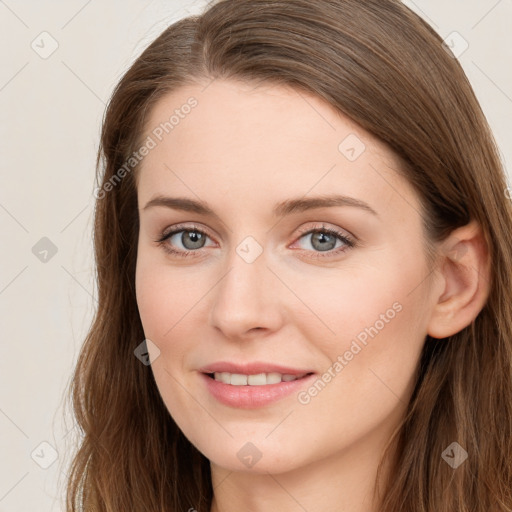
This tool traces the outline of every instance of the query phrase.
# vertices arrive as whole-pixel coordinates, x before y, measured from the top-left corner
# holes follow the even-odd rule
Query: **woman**
[[[512,511],[512,214],[505,177],[489,127],[461,67],[427,24],[396,0],[225,0],[213,3],[203,15],[175,22],[136,60],[115,89],[104,120],[100,150],[95,231],[99,308],[77,365],[72,392],[76,416],[84,436],[69,477],[68,510],[125,511],[342,510],[392,512]]]

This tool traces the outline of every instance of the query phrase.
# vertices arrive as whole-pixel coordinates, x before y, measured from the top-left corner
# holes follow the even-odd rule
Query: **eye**
[[[302,247],[302,249],[314,254],[313,258],[331,257],[346,251],[356,246],[356,242],[354,238],[347,234],[336,229],[323,226],[310,229],[305,229],[299,230],[301,235],[298,240],[310,238],[308,243],[313,250]],[[183,226],[179,225],[174,227],[171,231],[164,232],[156,242],[168,253],[179,257],[196,256],[194,253],[201,253],[200,249],[204,248],[209,235],[202,229],[196,226]]]
[[[164,232],[160,238],[156,242],[167,252],[174,255],[186,257],[199,250],[205,247],[206,239],[209,238],[208,234],[203,230],[195,226],[187,226],[186,229],[180,226],[175,226],[174,229],[168,232]],[[179,249],[176,249],[176,244]],[[182,248],[178,246],[181,244]]]
[[[323,257],[328,257],[339,254],[346,251],[351,248],[355,247],[356,243],[354,238],[347,234],[332,228],[321,225],[323,226],[303,231],[301,231],[302,235],[299,240],[304,239],[309,241],[306,245],[308,245],[313,248],[313,252],[318,253],[312,257],[320,258]]]

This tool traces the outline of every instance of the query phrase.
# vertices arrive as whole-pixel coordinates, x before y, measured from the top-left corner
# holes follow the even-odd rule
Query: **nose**
[[[250,337],[257,333],[263,334],[274,331],[279,329],[282,323],[283,309],[280,305],[280,301],[283,296],[282,284],[268,267],[264,251],[255,261],[247,262],[233,250],[232,256],[229,260],[227,271],[212,291],[213,295],[213,303],[210,312],[210,324],[222,332],[226,338],[237,340]]]

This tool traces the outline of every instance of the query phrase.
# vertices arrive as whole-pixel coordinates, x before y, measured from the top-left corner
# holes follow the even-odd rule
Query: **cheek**
[[[202,279],[196,275],[191,276],[189,272],[183,272],[178,268],[171,268],[167,265],[162,264],[159,257],[151,257],[143,252],[138,259],[135,278],[137,303],[142,324],[146,337],[164,341],[172,336],[172,331],[187,323],[187,313],[199,300],[204,293],[203,289],[204,285]]]
[[[137,263],[136,277],[135,281],[136,285],[136,294],[139,313],[146,337],[150,339],[155,339],[160,337],[160,332],[164,329],[163,322],[165,317],[164,311],[166,307],[165,300],[166,295],[164,282],[157,279],[157,272],[152,271],[149,265],[145,265],[143,261]]]
[[[415,299],[417,295],[410,293],[415,278],[418,282],[419,269],[397,269],[387,268],[383,264],[378,267],[331,269],[327,272],[318,272],[314,275],[299,278],[290,275],[286,278],[294,283],[293,292],[300,300],[300,304],[291,297],[290,306],[296,307],[294,318],[302,323],[304,328],[310,328],[310,335],[316,330],[317,334],[316,338],[325,338],[327,347],[335,339],[344,340],[355,337],[377,323],[377,330],[389,330],[388,325],[400,323],[400,318],[407,316],[408,312],[419,307]]]
[[[198,323],[193,317],[195,310],[193,306],[201,295],[196,284],[191,285],[178,269],[171,269],[167,266],[158,262],[158,258],[146,256],[145,252],[141,252],[137,264],[135,279],[137,303],[145,337],[153,342],[159,349],[158,357],[152,361],[151,368],[162,397],[169,411],[181,417],[180,412],[187,410],[188,395],[182,395],[182,390],[177,382],[182,380],[181,375],[183,361],[189,351],[194,350],[195,345],[194,336]]]
[[[324,426],[325,443],[318,450],[324,449],[327,455],[334,446],[341,447],[354,443],[359,439],[382,428],[392,428],[402,414],[413,390],[417,366],[424,340],[419,324],[418,318],[421,301],[411,291],[406,279],[388,281],[380,274],[380,286],[376,288],[374,279],[358,279],[359,286],[333,300],[335,294],[330,293],[330,300],[320,294],[309,295],[316,301],[317,311],[323,311],[322,319],[335,333],[318,336],[318,321],[303,325],[305,339],[315,340],[315,348],[323,353],[325,363],[317,380],[297,396],[299,406],[294,419],[303,425],[305,430],[317,430],[318,418],[328,415],[333,419]]]
[[[350,406],[375,401],[375,406],[379,408],[379,401],[386,395],[396,402],[396,396],[404,396],[406,401],[425,339],[428,314],[426,306],[421,253],[417,258],[409,257],[405,260],[396,257],[382,258],[380,264],[356,268],[344,268],[337,279],[333,279],[334,272],[318,273],[314,280],[303,280],[301,285],[294,288],[294,292],[309,306],[309,312],[300,307],[301,314],[295,314],[294,318],[301,331],[301,338],[315,342],[315,348],[323,354],[322,379],[330,390],[327,394],[334,399],[335,394]],[[323,384],[319,383],[318,387],[323,389]]]

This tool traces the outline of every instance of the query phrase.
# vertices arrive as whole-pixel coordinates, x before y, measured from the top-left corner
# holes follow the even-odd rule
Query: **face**
[[[145,139],[149,148],[137,175],[140,224],[136,278],[138,308],[152,358],[152,371],[166,408],[187,437],[213,464],[235,471],[280,473],[330,457],[378,446],[397,424],[412,391],[416,368],[426,335],[430,306],[419,200],[410,185],[396,171],[399,165],[391,150],[315,96],[282,87],[215,80],[208,87],[190,84],[168,95],[156,105],[146,125]]]

